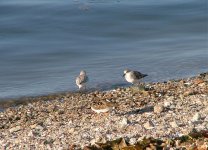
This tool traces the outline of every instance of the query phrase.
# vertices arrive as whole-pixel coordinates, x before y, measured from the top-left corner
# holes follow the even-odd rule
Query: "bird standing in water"
[[[134,84],[139,84],[139,80],[149,75],[145,74],[143,74],[137,71],[132,71],[128,69],[126,69],[125,68],[124,73],[123,75],[127,82]]]
[[[76,77],[76,83],[79,88],[79,90],[86,89],[86,84],[88,80],[88,76],[86,75],[86,71],[82,70],[81,72],[80,70],[80,75]]]

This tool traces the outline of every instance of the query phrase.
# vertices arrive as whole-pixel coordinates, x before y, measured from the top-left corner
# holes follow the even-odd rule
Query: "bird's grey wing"
[[[148,75],[144,74],[143,74],[137,71],[133,71],[136,78],[139,79],[143,78],[144,77]]]
[[[76,79],[76,83],[79,84],[80,84],[84,83],[88,81],[88,77],[84,75],[79,75]]]
[[[88,82],[89,80],[88,76],[85,76],[85,82]]]

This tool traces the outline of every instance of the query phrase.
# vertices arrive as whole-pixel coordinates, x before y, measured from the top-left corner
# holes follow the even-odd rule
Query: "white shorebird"
[[[124,72],[123,76],[124,76],[127,82],[134,84],[139,84],[139,79],[141,79],[147,76],[147,74],[143,74],[137,71],[132,71],[128,69],[125,69]]]
[[[80,70],[80,75],[76,77],[76,83],[80,90],[84,88],[85,90],[86,86],[86,82],[88,81],[88,76],[86,75],[86,71],[82,70],[81,72]]]

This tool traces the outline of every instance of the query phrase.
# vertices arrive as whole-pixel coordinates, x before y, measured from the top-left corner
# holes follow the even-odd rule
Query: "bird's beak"
[[[125,75],[126,74],[123,74],[123,78]]]

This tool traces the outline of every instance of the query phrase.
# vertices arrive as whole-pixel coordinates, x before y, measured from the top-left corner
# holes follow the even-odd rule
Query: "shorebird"
[[[86,71],[82,70],[81,72],[80,70],[80,75],[76,77],[76,83],[79,88],[79,90],[83,89],[84,88],[85,90],[86,86],[86,82],[88,81],[88,76],[86,75]]]
[[[139,84],[139,79],[141,79],[147,76],[147,74],[143,74],[137,71],[132,71],[128,69],[125,69],[124,72],[123,76],[124,76],[127,82],[134,84]]]
[[[94,102],[91,107],[91,109],[95,112],[99,114],[100,113],[105,113],[111,110],[115,107],[115,103],[103,100],[95,102]]]

